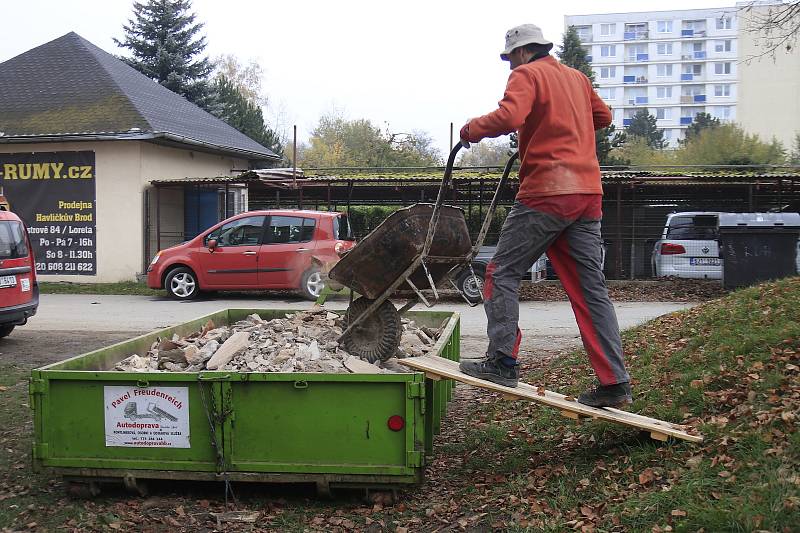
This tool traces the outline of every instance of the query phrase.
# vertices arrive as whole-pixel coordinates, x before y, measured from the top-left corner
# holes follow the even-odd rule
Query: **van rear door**
[[[35,281],[35,267],[23,224],[15,220],[0,220],[0,307],[10,307],[28,303],[33,299],[33,285]]]

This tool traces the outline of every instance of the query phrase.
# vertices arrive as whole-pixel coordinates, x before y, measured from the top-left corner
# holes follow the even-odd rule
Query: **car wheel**
[[[299,291],[303,298],[313,301],[319,297],[325,286],[325,279],[318,267],[312,267],[302,275]]]
[[[482,295],[484,284],[484,279],[485,273],[483,269],[473,266],[474,275],[469,269],[465,269],[459,276],[456,282],[456,285],[468,301],[473,304],[482,302]]]
[[[0,338],[3,338],[7,336],[14,330],[15,326],[16,325],[13,324],[9,325],[0,325]]]
[[[177,300],[190,300],[196,298],[200,292],[199,284],[195,273],[190,269],[186,267],[178,267],[171,271],[167,276],[165,282],[165,288],[169,296]]]

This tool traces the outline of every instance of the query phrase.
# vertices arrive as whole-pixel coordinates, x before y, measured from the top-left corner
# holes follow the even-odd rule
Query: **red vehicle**
[[[148,268],[147,283],[150,288],[164,288],[174,299],[185,300],[195,298],[201,291],[229,290],[296,289],[307,299],[316,300],[324,287],[327,271],[338,261],[339,253],[352,248],[354,244],[347,217],[344,213],[300,210],[265,210],[246,212],[224,220],[191,240],[157,253]]]
[[[36,313],[39,301],[39,291],[36,279],[34,256],[24,224],[15,214],[0,208],[0,338],[9,335],[17,325],[25,324],[28,318]]]

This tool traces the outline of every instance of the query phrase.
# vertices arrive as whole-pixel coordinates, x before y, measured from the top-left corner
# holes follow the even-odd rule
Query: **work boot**
[[[605,386],[597,383],[594,388],[586,391],[579,396],[577,401],[582,404],[594,407],[614,407],[632,403],[631,386],[628,382]]]
[[[504,365],[499,359],[486,357],[486,359],[475,361],[462,361],[459,366],[460,371],[467,375],[477,378],[490,381],[497,384],[513,388],[517,387],[519,379],[519,370],[517,365],[512,366]]]

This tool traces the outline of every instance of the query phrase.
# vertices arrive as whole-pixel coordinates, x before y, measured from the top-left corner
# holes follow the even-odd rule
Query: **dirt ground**
[[[19,327],[9,336],[0,340],[0,364],[12,363],[33,368],[57,362],[84,353],[126,340],[146,332],[127,331],[107,332],[73,331],[40,331]]]

